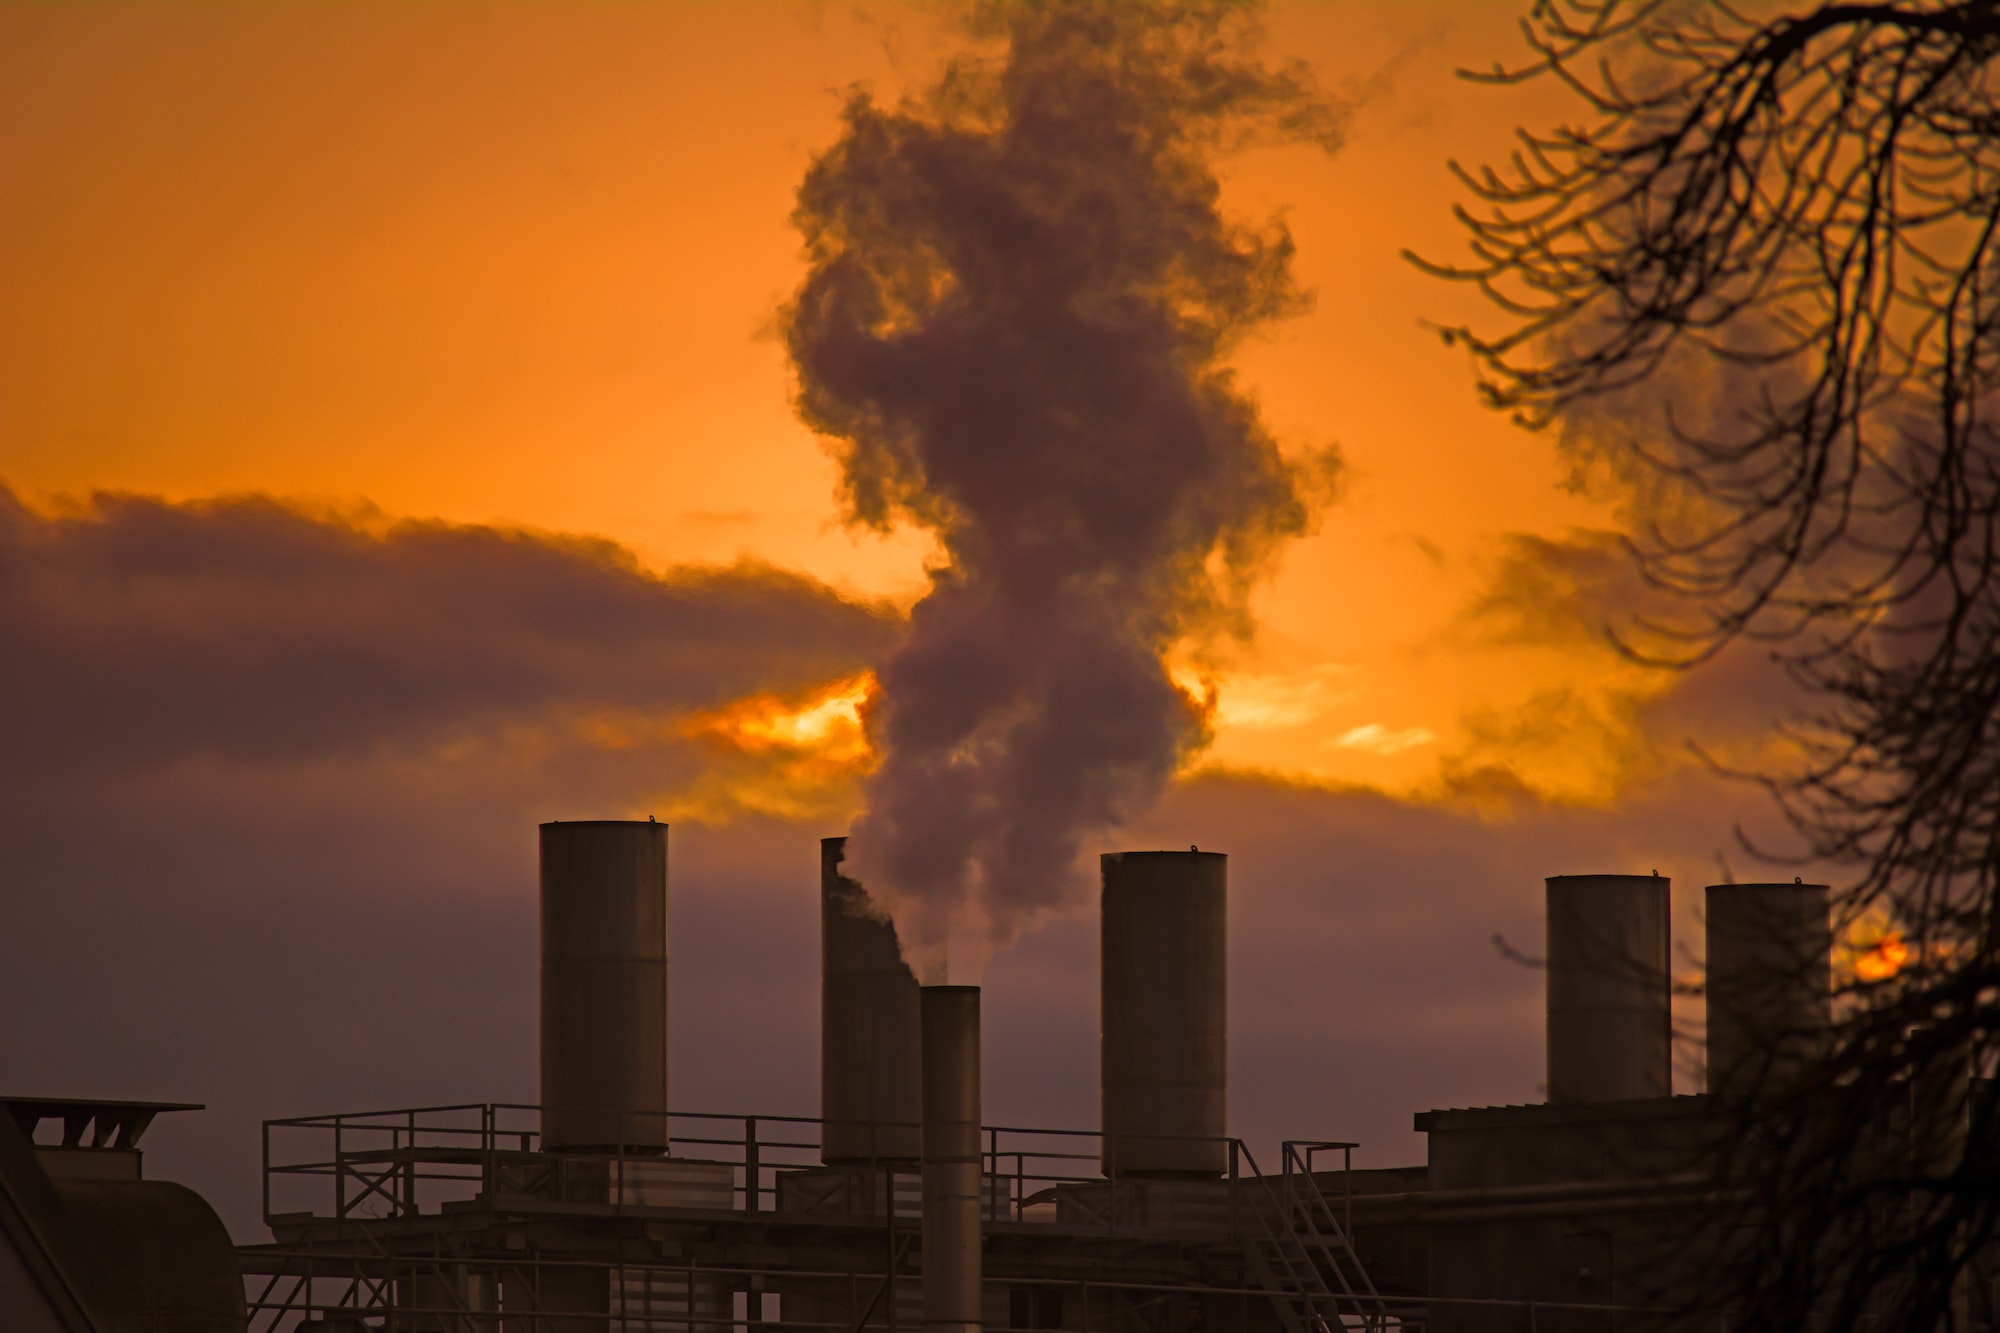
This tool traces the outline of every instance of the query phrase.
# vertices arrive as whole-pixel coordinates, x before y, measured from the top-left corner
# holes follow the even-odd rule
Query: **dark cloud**
[[[1463,741],[1439,764],[1446,788],[1470,796],[1482,785],[1526,790],[1526,774],[1556,775],[1567,790],[1594,788],[1606,799],[1678,767],[1712,763],[1756,772],[1795,759],[1785,729],[1811,702],[1768,643],[1748,636],[1692,666],[1657,666],[1661,659],[1684,655],[1691,641],[1680,634],[1698,611],[1686,598],[1647,579],[1625,538],[1615,531],[1578,528],[1557,534],[1504,533],[1493,543],[1476,590],[1429,650],[1560,654],[1563,678],[1514,703],[1470,709],[1460,718]]]
[[[203,727],[161,725],[144,747],[102,746],[80,731],[68,767],[9,763],[0,787],[7,926],[0,937],[0,1069],[11,1092],[207,1101],[210,1112],[163,1120],[150,1135],[149,1171],[205,1190],[244,1240],[258,1238],[258,1123],[267,1118],[338,1110],[536,1098],[535,823],[551,817],[629,816],[706,771],[706,754],[665,737],[617,747],[539,719],[548,707],[681,707],[758,682],[796,679],[773,607],[801,606],[800,648],[842,670],[893,628],[807,584],[742,573],[655,581],[600,549],[462,529],[403,530],[415,544],[263,505],[186,506],[121,501],[59,520],[15,518],[3,596],[65,632],[72,670],[109,690],[161,660],[199,662],[257,634],[259,603],[294,642],[323,642],[337,661],[454,660],[435,644],[466,624],[485,627],[482,651],[516,665],[460,675],[470,698],[372,666],[366,691],[305,693],[283,672],[234,669],[238,689],[201,691]],[[1531,952],[1539,945],[1541,877],[1556,872],[1659,870],[1676,878],[1683,944],[1693,945],[1692,903],[1735,853],[1730,829],[1758,799],[1686,767],[1633,785],[1616,807],[1559,806],[1496,780],[1484,801],[1421,802],[1223,774],[1180,783],[1142,825],[1085,851],[1196,844],[1231,854],[1232,1126],[1265,1152],[1280,1137],[1355,1138],[1373,1163],[1420,1160],[1408,1115],[1431,1105],[1534,1099],[1541,1080],[1539,976],[1494,948],[1496,932]],[[741,816],[673,827],[673,1098],[682,1109],[811,1114],[816,1107],[818,838],[840,826]],[[1082,907],[1056,915],[995,961],[987,977],[988,1119],[1087,1128],[1097,1120],[1095,913]],[[277,576],[216,555],[284,548],[244,537],[263,524],[311,552],[297,586],[350,589],[318,623],[298,611]],[[239,738],[272,714],[270,695],[343,709],[344,732],[296,731],[282,746],[197,742],[203,730]],[[712,640],[671,661],[673,619],[692,599]],[[433,635],[430,658],[374,642],[386,625]],[[226,608],[234,637],[168,615],[169,606]],[[664,684],[653,694],[627,652],[654,653]],[[457,573],[402,578],[392,551]],[[63,601],[58,589],[86,602],[100,589],[131,616]],[[153,519],[183,536],[170,544],[135,537]],[[526,610],[506,613],[506,588],[527,585]],[[477,571],[541,570],[489,585]],[[486,604],[477,616],[449,602],[475,592]],[[523,642],[511,650],[501,626],[518,617]],[[417,589],[452,594],[425,613]],[[731,587],[762,613],[729,609]]]
[[[895,618],[798,576],[753,567],[648,573],[614,544],[487,528],[316,517],[261,497],[185,504],[114,494],[50,516],[0,491],[0,841],[7,929],[0,932],[0,1000],[17,1018],[0,1036],[0,1066],[9,1092],[202,1100],[213,1112],[161,1123],[155,1165],[213,1191],[240,1236],[253,1234],[258,1120],[321,1109],[460,1099],[534,1100],[534,824],[549,818],[628,816],[658,807],[714,767],[714,747],[679,724],[689,713],[758,689],[796,690],[863,667],[900,632]],[[749,837],[731,852],[737,874],[756,872],[759,842]],[[684,967],[699,988],[709,949]],[[682,903],[699,922],[699,894]]]
[[[176,1098],[208,1102],[211,1112],[160,1123],[150,1168],[210,1192],[243,1238],[256,1236],[257,1123],[267,1117],[377,1107],[535,1098],[535,822],[552,812],[625,813],[649,791],[642,773],[374,755],[183,774],[170,786],[135,786],[115,809],[43,803],[43,818],[0,809],[0,850],[9,864],[9,929],[0,936],[0,1004],[21,1018],[0,1031],[0,1064],[11,1087],[39,1093]],[[1555,872],[1660,870],[1677,878],[1683,941],[1692,943],[1691,903],[1729,848],[1734,795],[1685,775],[1604,810],[1518,800],[1503,814],[1219,774],[1177,786],[1146,824],[1110,846],[1200,846],[1231,853],[1232,1123],[1264,1156],[1279,1137],[1359,1138],[1373,1163],[1421,1160],[1408,1116],[1426,1106],[1535,1099],[1541,1079],[1540,977],[1494,948],[1494,933],[1533,953],[1539,947],[1541,877]],[[813,1114],[817,1104],[817,838],[838,828],[752,818],[672,829],[673,1100],[687,1110]],[[987,977],[988,1120],[1087,1128],[1097,1121],[1095,913],[1082,909],[1054,917],[995,960]]]
[[[1536,646],[1568,649],[1611,646],[1613,630],[1660,599],[1648,586],[1619,534],[1605,530],[1573,529],[1560,535],[1505,533],[1499,538],[1480,587],[1454,625],[1457,634],[1477,643],[1501,646]]]
[[[1243,625],[1246,593],[1278,542],[1301,532],[1333,461],[1287,462],[1225,361],[1245,335],[1304,306],[1283,221],[1248,227],[1222,214],[1213,154],[1255,133],[1337,144],[1345,114],[1317,95],[1301,69],[1260,63],[1252,6],[1199,0],[1164,6],[1057,2],[976,6],[973,52],[953,61],[933,89],[892,109],[859,92],[847,104],[843,138],[813,163],[796,210],[812,267],[785,319],[803,419],[833,441],[854,521],[884,527],[907,520],[935,531],[948,561],[912,615],[910,637],[883,665],[869,728],[882,757],[848,851],[856,874],[890,905],[921,968],[935,968],[948,941],[962,975],[1036,916],[1074,898],[1080,840],[1145,811],[1206,732],[1201,710],[1169,681],[1161,654],[1179,639]]]
[[[130,494],[98,494],[82,507],[45,516],[0,487],[0,739],[16,772],[163,764],[181,760],[295,761],[378,746],[421,747],[564,710],[688,710],[761,689],[797,688],[861,666],[894,641],[894,620],[798,576],[754,566],[649,574],[615,544],[484,527],[409,522],[375,528],[253,497],[180,504]]]

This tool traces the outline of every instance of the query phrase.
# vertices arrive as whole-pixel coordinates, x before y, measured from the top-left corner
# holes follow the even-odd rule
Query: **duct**
[[[543,1146],[546,1150],[662,1153],[668,1145],[668,1069],[667,826],[649,821],[581,821],[541,825],[541,1086]]]
[[[926,1333],[975,1333],[982,1328],[981,1143],[980,990],[970,986],[925,986],[920,991],[922,1082],[922,1254],[923,1328]]]
[[[1106,1176],[1181,1179],[1215,1178],[1227,1168],[1226,855],[1193,850],[1113,853],[1101,857],[1101,1076],[1103,1149],[1102,1168]]]
[[[1550,1102],[1603,1102],[1671,1096],[1671,1038],[1668,973],[1670,880],[1656,875],[1551,876],[1547,881],[1547,1083]]]
[[[1828,886],[1795,882],[1711,885],[1706,890],[1708,1071],[1710,1092],[1742,1097],[1787,1083],[1820,1043],[1831,1020],[1830,965],[1832,942]]]
[[[213,1208],[196,1192],[173,1182],[140,1179],[62,1179],[54,1184],[70,1221],[87,1238],[110,1280],[100,1294],[120,1321],[112,1327],[135,1330],[171,1330],[175,1333],[242,1333],[247,1319],[242,1271],[230,1237]]]
[[[863,886],[839,873],[846,839],[835,837],[821,841],[822,964],[821,1103],[823,1161],[828,1164],[913,1163],[919,1159],[922,1106],[919,986],[901,956],[894,924],[875,915]]]

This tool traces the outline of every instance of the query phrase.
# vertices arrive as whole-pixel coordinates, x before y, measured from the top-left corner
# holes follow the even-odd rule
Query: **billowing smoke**
[[[894,914],[911,960],[929,980],[967,977],[1039,913],[1075,899],[1082,839],[1144,812],[1207,733],[1205,706],[1175,686],[1162,659],[1172,648],[1246,630],[1245,597],[1279,542],[1304,530],[1334,459],[1286,460],[1224,360],[1247,333],[1306,305],[1291,273],[1292,241],[1279,220],[1251,226],[1224,216],[1213,157],[1261,136],[1336,145],[1344,118],[1298,67],[1272,68],[1257,60],[1255,11],[1238,4],[1050,1],[975,7],[971,46],[926,93],[891,108],[858,91],[845,106],[843,137],[814,162],[794,216],[807,241],[811,269],[785,319],[802,417],[834,444],[850,521],[882,529],[910,521],[935,533],[944,557],[899,649],[883,664],[867,725],[880,756],[849,844],[850,869]]]

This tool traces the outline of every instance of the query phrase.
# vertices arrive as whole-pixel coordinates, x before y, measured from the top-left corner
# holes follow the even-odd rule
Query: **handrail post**
[[[1294,1142],[1281,1140],[1280,1171],[1280,1195],[1285,1212],[1284,1222],[1287,1227],[1296,1225],[1293,1215],[1297,1208],[1296,1185],[1293,1172],[1295,1149]]]
[[[1231,1186],[1229,1194],[1230,1202],[1230,1232],[1233,1238],[1241,1238],[1240,1212],[1241,1198],[1242,1194],[1239,1155],[1240,1140],[1233,1137],[1229,1141],[1229,1175]]]
[[[1349,1245],[1353,1245],[1352,1202],[1353,1198],[1352,1157],[1352,1146],[1343,1146],[1343,1225],[1346,1232],[1346,1239]]]
[[[745,1212],[752,1214],[759,1212],[760,1172],[760,1157],[757,1130],[757,1118],[753,1116],[745,1119]]]
[[[896,1216],[894,1192],[894,1169],[885,1164],[883,1168],[885,1237],[886,1241],[886,1265],[884,1283],[884,1292],[888,1303],[887,1320],[890,1333],[898,1333],[900,1326],[898,1313],[896,1279],[899,1262],[899,1254],[895,1226]]]
[[[407,1215],[415,1215],[418,1211],[416,1198],[417,1120],[415,1109],[406,1113],[408,1139],[404,1147],[408,1154],[401,1171],[403,1192],[402,1211]]]

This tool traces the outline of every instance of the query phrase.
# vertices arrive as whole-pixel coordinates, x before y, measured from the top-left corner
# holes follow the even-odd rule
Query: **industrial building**
[[[229,1235],[209,1203],[184,1185],[144,1178],[141,1138],[159,1114],[202,1109],[190,1104],[0,1097],[0,1327],[11,1333],[242,1333],[247,1319],[243,1279]]]
[[[822,842],[822,1092],[819,1118],[678,1114],[668,1096],[668,827],[648,821],[581,821],[541,826],[541,1105],[477,1103],[271,1121],[265,1125],[265,1216],[273,1239],[237,1251],[254,1333],[641,1333],[704,1330],[1262,1331],[1716,1328],[1701,1285],[1717,1255],[1702,1222],[1711,1182],[1699,1167],[1725,1125],[1711,1097],[1671,1095],[1668,881],[1656,876],[1565,876],[1548,880],[1547,999],[1548,1104],[1423,1111],[1429,1160],[1403,1169],[1353,1169],[1350,1142],[1287,1141],[1265,1162],[1229,1133],[1227,1106],[1226,856],[1194,850],[1114,853],[1101,859],[1101,1124],[1092,1130],[988,1126],[981,1117],[979,990],[919,984],[902,961],[893,927],[842,870],[843,838]],[[1828,1016],[1828,890],[1794,882],[1708,889],[1711,1067],[1719,1084],[1804,1057]]]

